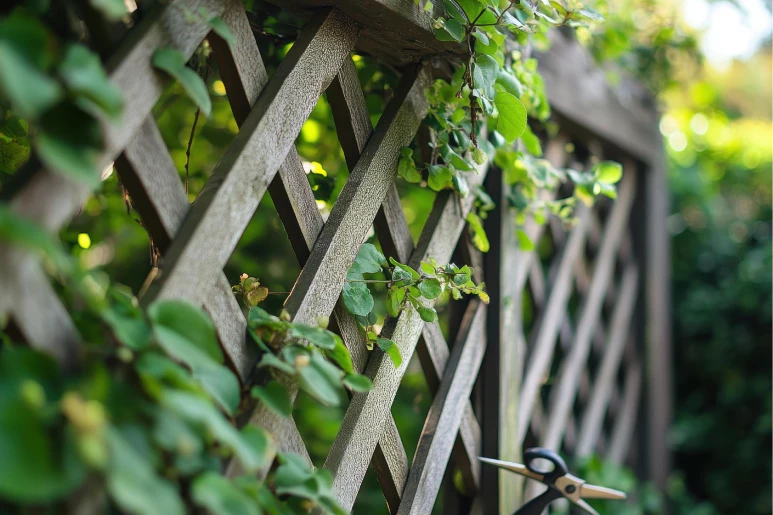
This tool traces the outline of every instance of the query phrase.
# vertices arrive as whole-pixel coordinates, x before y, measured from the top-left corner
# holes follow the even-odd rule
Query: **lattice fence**
[[[203,305],[214,319],[222,346],[241,381],[249,381],[257,356],[246,336],[246,322],[223,269],[266,192],[270,193],[302,270],[284,306],[295,321],[310,324],[327,314],[352,355],[355,367],[373,380],[373,391],[354,394],[324,466],[335,475],[334,492],[342,506],[350,510],[371,463],[392,513],[430,513],[450,464],[460,469],[468,499],[446,509],[512,512],[522,499],[518,479],[480,468],[478,455],[517,460],[524,445],[538,444],[582,456],[596,451],[613,461],[632,463],[661,482],[668,467],[662,436],[668,421],[668,349],[664,217],[666,210],[660,151],[651,116],[636,100],[625,106],[599,79],[600,72],[571,44],[560,40],[552,53],[540,58],[563,132],[545,143],[550,161],[584,167],[589,159],[566,153],[566,142],[594,150],[584,154],[619,159],[626,167],[617,201],[580,212],[578,225],[570,232],[554,224],[526,228],[539,252],[518,251],[512,214],[507,211],[500,172],[482,169],[470,186],[484,183],[499,205],[486,222],[493,249],[484,257],[468,249],[463,238],[473,199],[439,192],[420,238],[413,242],[394,181],[400,148],[411,143],[428,108],[423,92],[433,67],[418,58],[438,49],[426,16],[409,0],[281,2],[311,18],[270,80],[240,0],[186,0],[188,10],[203,8],[224,19],[237,39],[232,48],[197,21],[186,20],[183,11],[167,7],[146,18],[110,61],[110,80],[120,88],[127,103],[122,124],[104,123],[108,148],[101,157],[102,168],[113,163],[144,224],[163,255],[163,269],[141,301],[146,304],[161,298],[181,298]],[[372,226],[386,254],[415,267],[428,257],[447,263],[459,244],[480,267],[493,303],[487,307],[474,300],[462,308],[458,332],[447,341],[437,323],[427,324],[412,310],[386,322],[382,333],[396,341],[405,360],[397,369],[381,351],[367,352],[358,324],[339,298],[347,271]],[[151,112],[168,80],[152,68],[151,57],[157,48],[172,45],[189,57],[204,38],[208,36],[239,130],[197,200],[191,205]],[[79,336],[69,315],[32,256],[5,246],[0,249],[0,306],[29,344],[52,353],[65,365],[77,359]],[[321,94],[327,95],[350,174],[327,220],[323,222],[294,142]],[[74,216],[91,193],[88,189],[41,168],[3,195],[15,211],[56,232]],[[408,459],[390,409],[413,352],[417,353],[434,398],[412,464]],[[357,47],[400,67],[401,80],[377,126],[373,129],[350,53]],[[309,456],[295,424],[258,404],[247,421],[271,431],[280,449]],[[37,314],[43,305],[48,313],[44,324]],[[294,399],[298,385],[287,384]],[[310,10],[323,4],[339,7]]]

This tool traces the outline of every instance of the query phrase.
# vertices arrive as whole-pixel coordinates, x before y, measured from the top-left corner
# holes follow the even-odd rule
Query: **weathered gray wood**
[[[297,152],[293,148],[270,185],[269,191],[290,239],[299,262],[303,266],[324,224]],[[216,58],[237,123],[242,124],[247,118],[251,109],[268,80],[265,69],[245,15],[242,11],[238,16],[225,19],[238,41],[246,42],[232,49],[226,42],[214,36],[212,42]],[[373,465],[388,502],[396,507],[408,472],[408,461],[395,424],[391,417],[374,456]],[[367,360],[366,346],[356,322],[340,300],[334,310],[334,322],[352,356],[354,367],[358,372],[363,369]],[[275,426],[273,433],[278,440],[298,440],[297,428],[293,425]],[[338,76],[344,75],[354,67],[351,59],[346,59]]]
[[[165,270],[145,297],[148,301],[158,298],[181,298],[196,302],[203,301],[209,286],[214,283],[218,273],[226,263],[275,174],[287,155],[302,126],[322,93],[336,74],[343,60],[347,58],[357,36],[358,26],[336,10],[318,14],[307,26],[261,94],[247,119],[216,167],[164,258]]]
[[[558,450],[577,392],[578,385],[583,370],[586,366],[592,338],[601,313],[602,304],[614,272],[614,262],[619,245],[628,226],[629,212],[633,202],[635,191],[635,178],[629,173],[624,176],[619,189],[619,195],[610,215],[604,233],[600,249],[594,265],[593,275],[587,292],[584,298],[571,349],[563,361],[556,383],[556,389],[551,396],[551,406],[546,429],[542,442],[544,447]]]
[[[571,288],[571,274],[574,264],[582,250],[586,233],[589,210],[580,207],[578,215],[578,223],[573,229],[568,241],[562,251],[556,276],[546,304],[545,311],[538,323],[538,328],[532,345],[533,349],[526,372],[526,376],[521,391],[521,403],[518,410],[518,417],[516,437],[521,443],[525,437],[529,419],[545,374],[549,368],[554,349],[555,341],[561,326],[561,321]]]
[[[433,400],[419,441],[411,470],[398,513],[403,514],[423,514],[431,512],[466,409],[471,391],[481,363],[485,349],[485,304],[473,300],[469,305],[461,324],[461,328],[448,361],[441,384]]]
[[[0,257],[0,283],[2,287],[0,298],[0,307],[4,313],[10,313],[18,329],[26,342],[32,347],[53,357],[63,368],[70,369],[78,362],[81,338],[68,312],[51,285],[47,274],[42,270],[37,261],[26,257],[27,252],[20,248],[9,248],[7,253]]]
[[[670,321],[670,243],[666,221],[669,211],[669,201],[665,159],[661,149],[655,155],[645,178],[646,190],[644,197],[646,205],[646,248],[644,274],[646,305],[645,339],[644,344],[646,365],[647,431],[648,469],[650,477],[661,490],[665,491],[671,466],[669,446],[666,436],[670,428],[673,408],[673,372]]]
[[[174,47],[189,58],[210,30],[206,20],[189,20],[182,9],[166,6],[150,14],[129,36],[107,65],[109,80],[121,91],[125,104],[122,117],[116,122],[101,120],[105,138],[105,149],[101,152],[98,162],[100,171],[108,166],[123,149],[146,118],[169,81],[169,77],[153,68],[152,57],[157,48]],[[57,230],[76,213],[91,192],[88,187],[64,178],[57,173],[41,169],[14,194],[11,205],[15,212],[22,214],[52,231]],[[233,9],[244,9],[238,0],[189,0],[185,6],[193,12],[203,7],[214,16],[221,15]]]
[[[148,233],[162,252],[167,248],[178,232],[191,208],[175,166],[153,118],[149,116],[116,162],[116,169],[132,200],[132,204],[139,213]],[[252,371],[257,355],[256,348],[246,337],[247,324],[227,278],[221,272],[205,297],[204,305],[212,318],[225,353],[242,382],[246,382]]]
[[[602,362],[594,384],[590,400],[584,412],[580,432],[580,436],[576,450],[577,456],[585,456],[591,454],[602,431],[604,417],[611,393],[615,386],[615,380],[625,344],[628,342],[632,316],[638,292],[638,273],[636,265],[628,265],[624,273],[611,323],[608,342]]]
[[[327,96],[334,118],[338,135],[349,167],[353,169],[373,131],[363,94],[353,62],[344,64],[339,74],[328,89]],[[404,263],[409,259],[414,249],[414,245],[396,188],[392,182],[376,216],[374,226],[384,253]],[[479,480],[480,428],[469,405],[460,431],[459,452],[455,452],[468,491],[473,492],[477,491]],[[438,325],[434,323],[425,327],[417,350],[431,392],[436,392],[449,355],[448,347]],[[398,504],[390,501],[387,494],[388,505],[396,511]],[[384,452],[377,448],[376,453]]]
[[[334,474],[334,492],[339,503],[346,509],[350,509],[366,471],[368,462],[375,448],[378,431],[373,431],[373,427],[382,427],[388,415],[397,390],[414,350],[424,324],[415,309],[408,309],[396,320],[388,318],[382,331],[382,335],[395,341],[403,357],[403,364],[396,369],[383,352],[376,350],[370,357],[365,372],[375,384],[371,391],[354,395],[325,464]],[[433,257],[440,262],[448,260],[465,225],[465,217],[472,207],[474,199],[470,196],[458,201],[450,191],[439,193],[416,248],[408,264],[416,269],[422,260]],[[483,170],[480,174],[470,176],[471,187],[479,184],[487,170]]]
[[[613,429],[608,452],[605,459],[614,464],[623,464],[629,451],[629,447],[635,428],[642,382],[642,371],[639,362],[634,362],[629,366],[624,387],[625,391],[622,404],[622,410],[618,416]],[[662,434],[660,438],[666,438]]]

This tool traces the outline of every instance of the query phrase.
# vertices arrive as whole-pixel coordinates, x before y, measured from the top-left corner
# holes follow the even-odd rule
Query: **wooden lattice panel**
[[[180,298],[204,306],[211,315],[226,356],[242,382],[249,383],[258,355],[246,336],[247,325],[223,269],[264,196],[269,191],[302,270],[284,306],[294,321],[313,325],[319,316],[329,316],[352,356],[355,369],[373,379],[372,391],[354,394],[324,465],[334,474],[334,493],[341,506],[351,510],[368,467],[372,463],[391,513],[430,513],[450,462],[461,471],[465,492],[488,506],[487,490],[501,493],[502,506],[509,509],[520,496],[517,480],[501,476],[490,485],[485,482],[477,458],[484,453],[517,460],[526,440],[581,456],[601,450],[612,461],[623,462],[632,441],[644,374],[633,329],[633,316],[640,296],[641,264],[632,247],[631,212],[642,183],[640,165],[628,158],[618,198],[607,212],[580,207],[577,225],[569,233],[555,224],[525,228],[533,241],[550,237],[553,247],[551,263],[541,262],[537,253],[517,249],[513,217],[507,211],[492,219],[495,245],[483,273],[494,293],[491,309],[474,300],[468,303],[450,348],[437,323],[424,323],[412,309],[386,321],[381,334],[396,341],[404,360],[397,369],[381,351],[368,352],[359,327],[340,299],[347,272],[372,226],[386,255],[415,267],[429,257],[448,263],[461,239],[474,197],[458,198],[451,190],[439,193],[417,243],[412,239],[394,182],[400,148],[411,143],[428,108],[423,92],[431,79],[426,65],[412,63],[403,69],[399,85],[375,128],[371,124],[350,54],[364,31],[365,48],[371,48],[380,31],[369,31],[366,14],[352,2],[339,2],[352,16],[335,9],[316,10],[274,75],[269,80],[241,0],[186,0],[190,11],[203,7],[226,22],[236,38],[233,47],[211,33],[204,22],[187,20],[182,9],[165,8],[145,20],[110,61],[109,76],[127,101],[121,124],[104,123],[107,145],[99,160],[103,168],[113,162],[145,227],[163,255],[163,268],[141,301],[146,304],[161,298]],[[189,58],[204,38],[208,36],[239,130],[195,202],[191,204],[150,111],[168,81],[150,63],[156,49],[172,45]],[[52,354],[66,367],[77,361],[79,336],[66,309],[45,278],[37,259],[25,251],[4,246],[0,248],[0,312],[11,317],[28,344]],[[321,217],[294,142],[322,93],[327,95],[350,174],[326,221]],[[10,208],[55,233],[75,215],[90,193],[87,188],[41,168],[10,194]],[[413,463],[409,462],[390,409],[413,352],[418,356],[433,398]],[[295,423],[258,404],[243,422],[267,428],[281,449],[310,458]],[[547,158],[560,167],[568,163],[565,134],[546,142]],[[485,356],[495,361],[496,374],[478,381],[480,403],[470,399]],[[469,178],[471,188],[502,178],[483,167]],[[534,319],[528,332],[523,323],[522,292],[528,292]],[[548,397],[540,393],[552,368],[557,373]],[[387,15],[395,2],[368,0]],[[287,376],[283,379],[294,400],[299,387]],[[579,303],[572,317],[567,306],[571,297]],[[48,310],[45,324],[39,323],[39,306]],[[424,35],[423,21],[407,29]],[[296,7],[304,12],[313,2],[300,2]],[[401,9],[392,24],[408,15]],[[616,384],[621,366],[625,380]],[[240,472],[234,462],[227,472]]]

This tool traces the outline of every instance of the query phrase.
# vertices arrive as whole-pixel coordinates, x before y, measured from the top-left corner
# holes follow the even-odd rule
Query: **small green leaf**
[[[204,310],[182,300],[170,299],[172,300],[160,300],[151,304],[148,309],[148,315],[153,325],[154,332],[159,340],[183,339],[205,353],[212,359],[219,363],[223,363],[224,358],[216,337],[215,327],[208,315]]]
[[[448,20],[439,20],[440,25],[441,26],[435,29],[435,35],[438,40],[443,41],[452,41],[461,42],[464,37],[464,28],[458,20],[454,19],[450,19]]]
[[[224,21],[221,17],[214,17],[210,19],[209,18],[208,23],[212,30],[225,41],[229,46],[229,47],[233,48],[235,44],[235,37],[230,28]]]
[[[311,343],[323,349],[331,350],[335,348],[336,342],[336,338],[334,334],[324,329],[317,327],[308,326],[301,324],[291,324],[290,329],[292,336],[302,339],[307,340]]]
[[[380,349],[386,353],[392,361],[395,368],[399,368],[402,363],[402,357],[400,353],[399,349],[395,342],[389,339],[383,338],[378,338],[376,342]]]
[[[438,297],[442,292],[442,287],[439,281],[435,278],[431,278],[422,280],[418,285],[418,289],[421,293],[424,298],[429,299],[434,299]]]
[[[429,167],[429,173],[428,184],[430,188],[436,191],[440,191],[446,188],[452,180],[453,174],[448,166],[442,165],[434,165]]]
[[[482,252],[488,252],[490,249],[490,244],[480,217],[473,211],[471,211],[466,218],[470,232],[471,232],[473,237],[472,241],[476,248]]]
[[[521,139],[527,151],[532,155],[536,157],[541,157],[543,154],[543,152],[539,138],[535,135],[528,125],[521,136]]]
[[[526,233],[526,232],[521,229],[517,229],[517,238],[518,244],[520,249],[524,251],[530,251],[534,249],[534,244]]]
[[[410,183],[420,183],[422,179],[421,173],[417,170],[416,165],[412,157],[413,151],[408,147],[402,147],[400,158],[398,164],[398,175]]]
[[[494,95],[494,84],[497,80],[499,74],[500,66],[494,58],[485,54],[477,55],[474,62],[474,71],[475,87],[483,91],[486,96],[491,97]]]
[[[615,184],[621,180],[623,173],[623,169],[621,164],[613,161],[603,161],[596,164],[593,168],[593,175],[598,182],[606,184]]]
[[[0,89],[10,101],[14,112],[26,118],[36,118],[55,105],[63,96],[63,90],[59,83],[31,63],[10,44],[0,39]]]
[[[497,131],[505,138],[508,143],[511,143],[521,136],[526,128],[527,116],[526,109],[521,101],[513,95],[503,91],[501,91],[496,94],[494,101],[499,112],[499,116],[497,122]]]
[[[336,338],[336,346],[331,350],[325,352],[328,358],[336,362],[343,371],[348,374],[351,374],[355,373],[351,356],[348,350],[340,338]]]
[[[100,11],[105,18],[111,21],[118,21],[127,13],[127,9],[123,0],[90,0],[91,5],[97,10]]]
[[[387,313],[393,317],[398,317],[406,293],[405,288],[393,286],[392,286],[387,290],[386,305]]]
[[[355,262],[359,266],[359,270],[363,273],[376,273],[381,271],[381,267],[387,265],[386,259],[381,252],[378,251],[375,246],[369,243],[365,243],[361,245],[355,258]]]
[[[363,393],[372,390],[372,384],[371,380],[367,377],[363,375],[359,374],[350,374],[345,376],[343,380],[344,385],[353,391]]]
[[[251,496],[239,488],[231,481],[215,472],[207,471],[196,477],[191,486],[191,496],[194,502],[209,513],[216,513],[234,515],[260,515],[261,511]]]
[[[419,279],[421,277],[419,273],[411,267],[407,265],[401,263],[390,256],[389,261],[393,266],[410,274],[411,278],[415,279]]]
[[[295,374],[295,370],[292,366],[281,359],[275,355],[270,353],[265,353],[262,357],[260,361],[257,366],[258,368],[269,367],[275,368],[291,376]]]
[[[185,58],[182,53],[175,49],[169,48],[159,48],[153,55],[153,65],[157,68],[166,72],[173,78],[178,81],[188,95],[201,110],[204,115],[210,117],[212,107],[211,102],[206,85],[199,75],[194,71],[186,66]]]
[[[374,306],[374,300],[366,284],[357,282],[351,282],[347,281],[344,284],[342,292],[344,303],[348,310],[353,314],[363,316],[367,316],[372,310]]]
[[[329,406],[338,406],[340,402],[339,389],[341,382],[342,373],[339,369],[325,359],[317,350],[310,352],[310,361],[308,365],[298,368],[298,373],[301,387],[310,395],[322,403]]]
[[[251,397],[258,399],[273,411],[285,417],[289,417],[292,412],[292,404],[286,388],[281,384],[275,381],[271,381],[263,387],[254,386],[251,391]]]
[[[81,45],[72,45],[67,49],[64,59],[60,65],[59,72],[70,90],[77,95],[76,102],[80,107],[94,115],[104,114],[114,120],[119,119],[123,108],[123,100],[120,90],[109,81],[98,56]]]
[[[496,83],[502,86],[506,92],[520,99],[523,94],[523,86],[516,76],[511,71],[505,70],[500,70],[496,80]]]
[[[419,305],[415,307],[419,313],[420,317],[426,322],[433,322],[437,320],[437,311],[433,308]]]

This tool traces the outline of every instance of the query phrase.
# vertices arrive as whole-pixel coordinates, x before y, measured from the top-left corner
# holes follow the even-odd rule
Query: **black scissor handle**
[[[552,485],[558,478],[568,474],[568,468],[565,462],[556,452],[543,448],[530,448],[524,452],[524,457],[525,465],[531,472],[543,475],[545,484]],[[542,459],[550,461],[553,465],[553,470],[547,471],[538,468],[534,462],[536,459]]]

